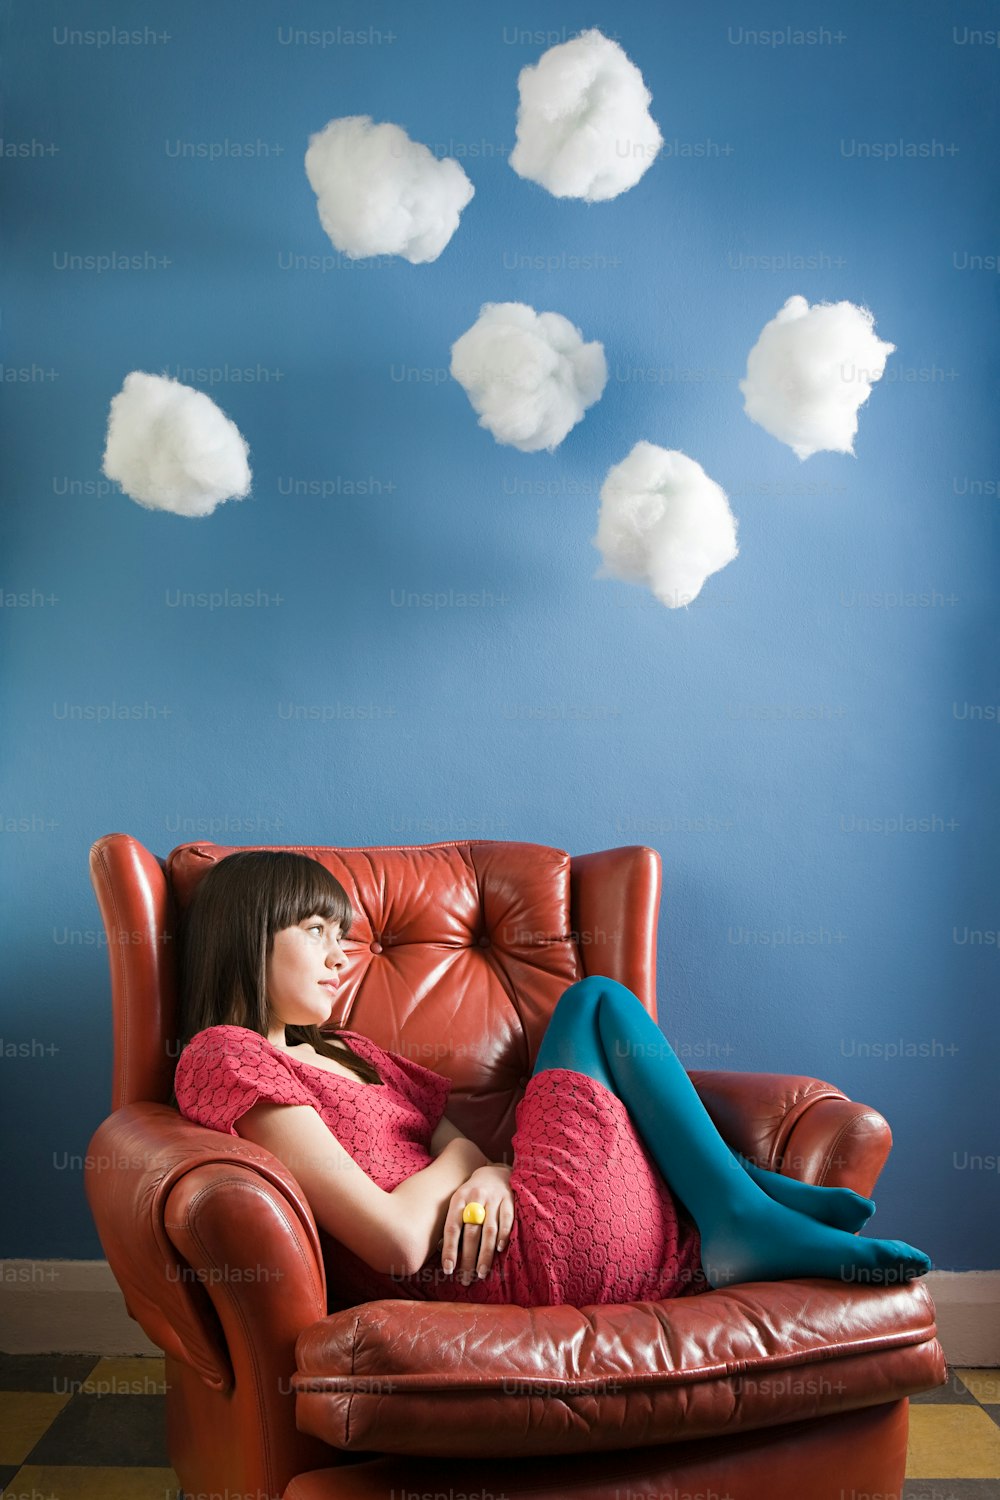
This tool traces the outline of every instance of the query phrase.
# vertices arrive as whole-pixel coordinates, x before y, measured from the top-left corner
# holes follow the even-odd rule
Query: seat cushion
[[[750,1283],[675,1301],[552,1307],[493,1306],[382,1300],[333,1314],[303,1330],[296,1343],[296,1420],[299,1428],[342,1450],[420,1455],[521,1456],[621,1449],[747,1430],[885,1403],[939,1385],[947,1378],[930,1299],[921,1282],[883,1288],[806,1279],[771,1283]]]

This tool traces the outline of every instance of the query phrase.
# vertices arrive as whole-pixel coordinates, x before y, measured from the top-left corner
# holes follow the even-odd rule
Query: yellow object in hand
[[[463,1210],[462,1219],[463,1224],[481,1224],[485,1221],[486,1215],[485,1207],[481,1203],[473,1201],[466,1204]]]

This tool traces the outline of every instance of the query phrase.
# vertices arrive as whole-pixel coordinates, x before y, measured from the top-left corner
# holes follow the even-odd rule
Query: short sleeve
[[[283,1063],[275,1049],[257,1032],[239,1026],[223,1025],[208,1028],[195,1036],[183,1050],[177,1064],[174,1087],[179,1109],[184,1117],[209,1128],[235,1135],[234,1122],[261,1099],[292,1105],[316,1105],[316,1100]]]
[[[360,1033],[342,1031],[350,1040],[350,1045],[376,1065],[384,1078],[416,1106],[426,1118],[432,1133],[442,1117],[453,1085],[451,1080],[403,1055],[383,1048]]]

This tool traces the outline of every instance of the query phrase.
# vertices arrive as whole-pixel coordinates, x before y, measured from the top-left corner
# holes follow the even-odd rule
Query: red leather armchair
[[[814,1279],[746,1284],[675,1301],[531,1308],[388,1300],[353,1305],[326,1277],[321,1236],[302,1192],[280,1161],[248,1142],[188,1123],[168,1103],[177,1054],[175,924],[202,872],[232,849],[203,843],[181,846],[161,861],[125,834],[96,841],[90,867],[109,942],[114,1022],[114,1111],[90,1141],[85,1188],[105,1252],[132,1316],[166,1353],[168,1449],[186,1495],[231,1500],[395,1500],[396,1493],[633,1500],[840,1500],[847,1494],[899,1495],[904,1471],[908,1396],[943,1382],[946,1370],[925,1285],[875,1287]],[[655,850],[632,846],[573,857],[549,846],[495,841],[457,841],[397,848],[307,848],[345,884],[357,914],[332,1026],[350,1026],[454,1079],[448,1114],[493,1160],[508,1156],[517,1108],[551,1010],[567,985],[589,973],[606,973],[633,988],[653,1016],[660,861]],[[713,1071],[691,1075],[726,1139],[750,1158],[807,1180],[871,1191],[892,1142],[884,1119],[813,1078]]]

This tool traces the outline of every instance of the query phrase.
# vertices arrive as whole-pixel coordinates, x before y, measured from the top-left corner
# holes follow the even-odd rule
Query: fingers
[[[462,1216],[465,1202],[453,1202],[450,1206],[441,1243],[441,1265],[446,1274],[453,1271],[464,1286],[488,1275],[492,1265],[495,1251],[503,1251],[509,1239],[514,1219],[513,1195],[508,1194],[497,1204],[485,1202],[486,1218],[482,1225],[463,1223]]]
[[[470,1224],[462,1224],[462,1238],[457,1276],[463,1285],[468,1285],[476,1279],[480,1268],[484,1263],[486,1231],[489,1227],[489,1216],[482,1225]],[[493,1256],[491,1251],[485,1263],[486,1269],[481,1273],[485,1275]]]
[[[450,1202],[443,1233],[441,1256],[442,1269],[449,1274],[455,1269],[462,1230],[462,1214],[465,1201],[459,1202],[456,1195]]]
[[[500,1204],[497,1216],[497,1240],[496,1247],[498,1251],[502,1251],[508,1243],[514,1222],[514,1207],[512,1195],[507,1195]]]
[[[464,1286],[476,1278],[480,1263],[480,1250],[483,1237],[482,1231],[490,1225],[493,1210],[486,1204],[487,1220],[483,1225],[463,1223],[462,1216],[466,1201],[454,1202],[450,1205],[443,1236],[441,1257],[442,1269],[449,1274],[454,1270]],[[485,1263],[485,1275],[492,1260],[492,1242]],[[495,1229],[492,1238],[495,1242]]]

